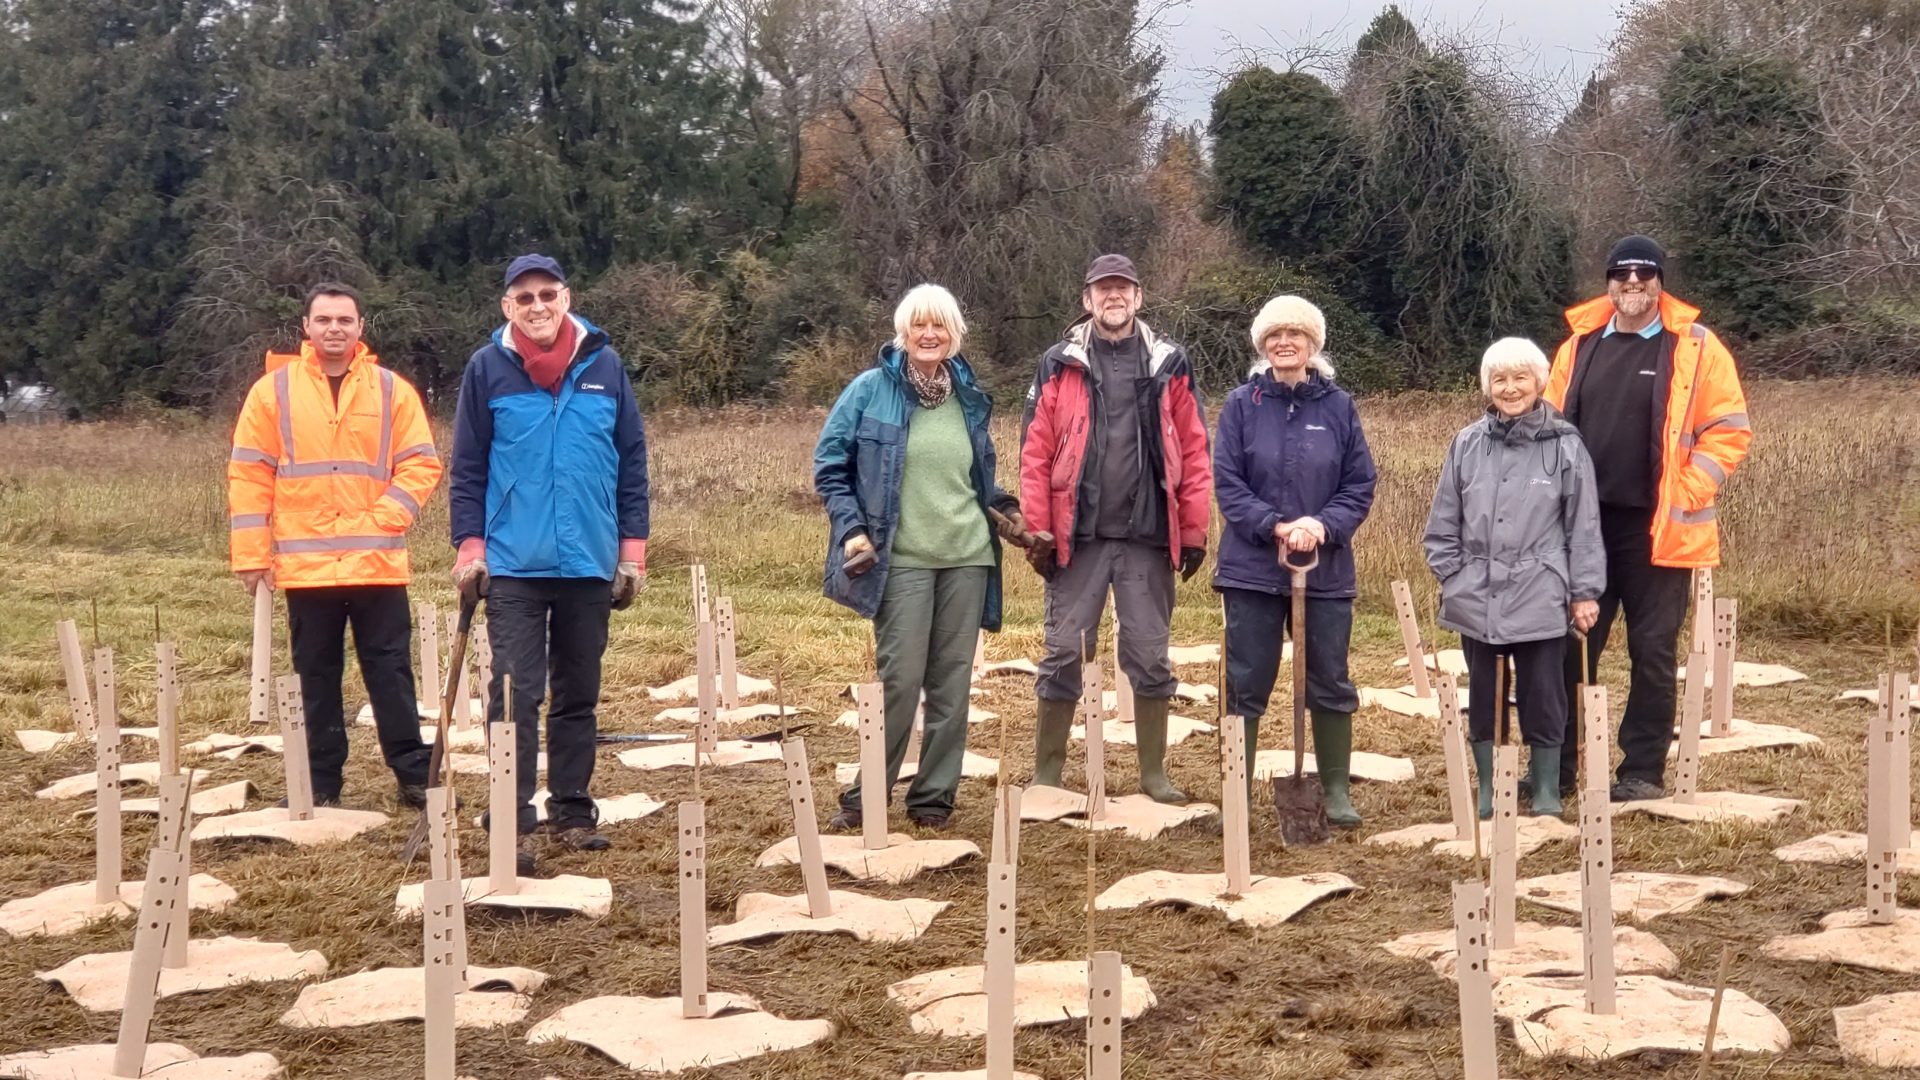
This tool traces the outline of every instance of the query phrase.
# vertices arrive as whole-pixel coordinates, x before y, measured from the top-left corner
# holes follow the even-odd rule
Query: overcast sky
[[[1284,70],[1290,51],[1334,53],[1348,49],[1388,0],[1189,0],[1167,11],[1160,33],[1169,57],[1162,78],[1162,111],[1179,122],[1205,122],[1220,75],[1255,59]],[[1499,43],[1509,65],[1551,79],[1570,100],[1599,61],[1619,23],[1618,0],[1402,0],[1400,8],[1429,37],[1465,34],[1470,40]]]

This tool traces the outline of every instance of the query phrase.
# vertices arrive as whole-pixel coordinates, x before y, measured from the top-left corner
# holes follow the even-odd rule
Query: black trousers
[[[1567,727],[1567,697],[1564,684],[1564,638],[1494,645],[1463,635],[1461,641],[1469,672],[1468,719],[1471,740],[1481,742],[1497,739],[1496,711],[1499,695],[1496,689],[1496,673],[1500,657],[1512,656],[1512,683],[1507,685],[1517,699],[1520,734],[1528,746],[1561,746]]]
[[[1598,602],[1599,618],[1587,635],[1590,670],[1581,679],[1579,639],[1569,636],[1566,643],[1565,678],[1571,718],[1562,758],[1562,789],[1576,790],[1579,735],[1578,682],[1597,680],[1598,666],[1616,616],[1625,615],[1631,679],[1617,739],[1623,757],[1616,774],[1619,779],[1635,778],[1662,785],[1674,729],[1677,697],[1678,637],[1687,617],[1691,599],[1691,570],[1653,566],[1651,558],[1651,510],[1601,505],[1600,523],[1607,556],[1607,587]]]
[[[1222,588],[1227,623],[1227,713],[1257,721],[1266,711],[1279,668],[1283,637],[1288,636],[1291,613],[1291,597],[1238,588]],[[1358,694],[1349,678],[1348,655],[1353,613],[1353,600],[1308,597],[1306,603],[1306,701],[1309,708],[1350,714],[1358,710]]]
[[[420,722],[411,666],[411,614],[405,585],[290,588],[284,590],[288,606],[292,661],[301,684],[308,737],[311,784],[316,799],[338,800],[349,747],[343,713],[342,681],[345,663],[345,635],[349,625],[385,761],[401,784],[420,785],[426,782],[431,750],[420,738]]]
[[[533,833],[537,823],[531,800],[538,787],[539,718],[541,702],[552,692],[546,715],[550,827],[557,829],[597,824],[597,809],[588,791],[595,764],[598,702],[611,608],[611,582],[592,578],[493,578],[485,601],[493,662],[489,723],[502,719],[504,679],[512,676],[513,719],[516,724],[518,832]]]

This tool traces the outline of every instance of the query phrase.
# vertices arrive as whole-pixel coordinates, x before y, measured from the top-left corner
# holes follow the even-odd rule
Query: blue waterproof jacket
[[[504,326],[472,355],[464,372],[455,421],[449,491],[451,538],[456,547],[467,537],[484,537],[489,572],[506,577],[614,579],[620,539],[649,536],[649,488],[644,431],[628,374],[604,331],[571,315],[579,333],[578,351],[554,393],[533,384]]]
[[[1215,493],[1225,522],[1213,581],[1216,588],[1242,588],[1274,594],[1290,593],[1290,575],[1278,565],[1279,550],[1272,533],[1277,523],[1311,515],[1325,525],[1326,542],[1320,546],[1318,566],[1307,575],[1309,598],[1353,598],[1358,594],[1351,540],[1371,509],[1377,474],[1352,396],[1317,371],[1296,388],[1281,384],[1262,365],[1250,380],[1228,395],[1219,418],[1214,461]]]
[[[918,404],[904,374],[905,353],[890,344],[882,349],[874,366],[854,378],[833,407],[817,443],[814,458],[814,484],[824,502],[830,525],[824,576],[824,595],[870,619],[877,615],[891,562],[891,547],[899,517],[908,428]],[[993,405],[962,356],[949,359],[955,399],[960,403],[973,450],[972,484],[983,515],[989,505],[1004,513],[1018,512],[1018,499],[999,488],[995,480],[996,456],[988,431]],[[996,529],[988,528],[995,561],[980,622],[983,629],[998,632],[1002,620],[1001,545]],[[874,546],[878,561],[865,574],[849,578],[843,570],[845,540],[864,529]]]

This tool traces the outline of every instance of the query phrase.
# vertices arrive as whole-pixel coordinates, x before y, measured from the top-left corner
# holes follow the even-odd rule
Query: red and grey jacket
[[[1058,564],[1070,563],[1077,531],[1091,536],[1090,522],[1082,523],[1079,513],[1087,486],[1098,473],[1088,463],[1097,460],[1100,446],[1099,409],[1093,405],[1098,386],[1090,375],[1087,347],[1093,324],[1091,318],[1082,318],[1042,357],[1027,397],[1022,433],[1019,486],[1021,510],[1029,530],[1053,533]],[[1144,448],[1143,462],[1163,497],[1170,562],[1178,567],[1182,548],[1205,548],[1209,522],[1212,476],[1206,425],[1187,355],[1179,345],[1159,337],[1143,321],[1135,324],[1147,351],[1151,388],[1141,405],[1157,412],[1158,445]]]

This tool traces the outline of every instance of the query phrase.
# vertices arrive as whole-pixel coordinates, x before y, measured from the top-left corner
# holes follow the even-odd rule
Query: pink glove
[[[635,563],[644,573],[647,538],[622,538],[619,544],[617,561]]]
[[[487,565],[485,561],[485,539],[480,537],[469,537],[462,541],[458,549],[452,575],[454,583],[465,600],[475,601],[486,595],[489,578]]]

